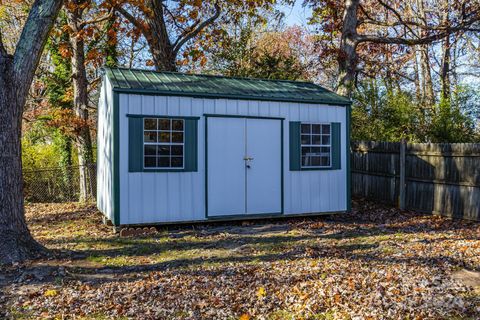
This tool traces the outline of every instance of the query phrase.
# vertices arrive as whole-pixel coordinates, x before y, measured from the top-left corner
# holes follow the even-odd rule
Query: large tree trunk
[[[74,97],[74,109],[75,115],[80,121],[76,133],[75,140],[78,156],[80,190],[79,201],[84,202],[93,197],[92,191],[89,185],[92,180],[92,172],[91,167],[93,160],[92,144],[89,124],[88,99],[88,80],[86,75],[85,62],[85,52],[84,41],[77,27],[80,23],[80,15],[76,12],[70,12],[69,15],[70,24],[77,35],[71,37],[72,55],[72,73]]]
[[[337,93],[344,96],[351,97],[354,88],[357,64],[357,55],[356,50],[357,44],[357,11],[359,4],[359,0],[347,0],[345,6],[345,10],[343,18],[343,23],[341,40],[340,45],[340,51],[338,59],[339,69],[337,89]]]
[[[157,71],[173,71],[173,72],[177,71],[176,61],[176,57],[174,56],[173,51],[158,42],[158,39],[152,37],[152,41],[148,41],[154,64]]]
[[[14,56],[8,55],[2,43],[2,38],[0,33],[0,264],[5,264],[23,260],[34,256],[41,252],[43,247],[33,239],[26,224],[24,209],[21,152],[21,125],[24,103],[49,32],[61,6],[61,0],[37,0],[33,4],[16,48]]]
[[[155,67],[157,71],[177,71],[176,60],[176,54],[173,46],[169,38],[164,18],[164,11],[162,1],[149,0],[147,4],[152,13],[146,17],[145,21],[149,28],[149,32],[146,36]]]
[[[197,21],[190,27],[186,27],[183,31],[181,36],[172,44],[167,29],[166,20],[172,19],[171,15],[168,19],[163,15],[167,9],[163,9],[165,5],[164,1],[152,0],[145,0],[141,10],[144,14],[144,19],[139,19],[135,17],[127,10],[123,8],[120,3],[114,7],[139,30],[142,32],[148,43],[155,67],[157,71],[177,71],[176,59],[179,51],[188,41],[194,38],[203,30],[214,22],[220,15],[221,8],[219,4],[214,2],[215,13],[203,22]],[[178,24],[178,21],[174,21],[173,24]],[[145,6],[149,10],[144,10]]]
[[[0,263],[6,263],[23,260],[30,257],[42,248],[31,236],[25,221],[24,212],[23,187],[21,155],[21,123],[23,107],[17,96],[17,87],[14,81],[13,60],[11,56],[0,56],[0,173]]]

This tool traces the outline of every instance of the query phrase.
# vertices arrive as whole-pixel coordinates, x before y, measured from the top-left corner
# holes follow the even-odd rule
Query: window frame
[[[143,171],[156,170],[184,170],[186,157],[185,156],[185,139],[186,131],[185,133],[186,125],[185,118],[177,117],[164,117],[160,116],[156,117],[146,116],[142,118],[142,163]],[[153,167],[146,167],[145,164],[145,147],[146,145],[161,146],[182,146],[182,166],[174,167],[171,166],[171,160],[172,158],[171,149],[168,157],[170,166],[168,167],[158,167],[158,160],[160,157],[158,153],[154,156],[148,156],[155,158],[157,162],[157,166]],[[158,139],[158,133],[163,132],[168,132],[170,135],[170,142],[145,142],[145,132],[157,132],[157,141]],[[152,120],[150,119],[156,120],[157,124],[157,129],[153,130],[145,130],[145,124],[146,120]],[[161,120],[168,120],[170,123],[170,130],[160,130],[157,123]],[[182,132],[182,142],[172,142],[172,134],[178,132]],[[175,120],[182,121],[182,130],[173,130],[173,125],[172,125]],[[173,156],[176,157],[181,157],[179,156]]]
[[[299,144],[300,169],[303,170],[328,169],[330,169],[333,167],[333,163],[332,147],[333,149],[332,140],[333,135],[332,128],[332,123],[328,122],[306,122],[300,121],[299,130],[300,146]],[[315,166],[311,165],[307,166],[303,165],[303,159],[302,148],[304,147],[313,148],[317,148],[328,147],[329,149],[328,155],[329,165],[327,166],[321,166],[323,165]],[[329,131],[328,135],[329,139],[329,144],[322,144],[322,137],[327,135],[322,133],[323,126],[329,126]],[[310,135],[310,144],[302,144],[302,135]],[[312,125],[321,125],[319,134],[314,134],[312,129]],[[302,125],[310,125],[310,133],[302,133]],[[313,140],[312,137],[314,136],[320,136],[320,144],[312,144]],[[326,156],[318,155],[320,156],[314,156],[321,158]]]

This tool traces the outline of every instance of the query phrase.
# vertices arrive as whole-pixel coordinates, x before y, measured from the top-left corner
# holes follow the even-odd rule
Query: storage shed
[[[201,75],[116,68],[106,68],[101,89],[98,111],[97,204],[100,211],[116,226],[272,217],[325,214],[346,212],[350,209],[349,145],[350,101],[313,83]]]

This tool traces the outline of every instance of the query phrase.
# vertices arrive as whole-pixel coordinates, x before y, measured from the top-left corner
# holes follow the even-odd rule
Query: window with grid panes
[[[331,125],[329,124],[301,123],[301,164],[302,168],[327,168],[331,166]]]
[[[148,168],[152,169],[157,168],[176,168],[180,169],[184,167],[184,120],[182,119],[154,118],[144,118],[144,168]]]

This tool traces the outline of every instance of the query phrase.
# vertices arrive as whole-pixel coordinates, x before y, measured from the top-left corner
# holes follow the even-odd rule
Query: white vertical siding
[[[346,111],[344,107],[308,104],[277,102],[218,99],[207,99],[167,96],[146,96],[120,93],[120,224],[132,224],[200,220],[205,220],[205,121],[204,114],[242,115],[272,117],[284,117],[284,214],[297,214],[342,211],[346,210],[346,158],[345,154],[346,132]],[[198,172],[170,172],[166,173],[152,172],[144,172],[128,173],[128,121],[127,114],[135,114],[179,116],[200,116],[198,124]],[[289,171],[289,121],[322,122],[341,122],[341,170],[304,171]]]
[[[113,219],[113,207],[112,209],[113,197],[112,191],[113,185],[113,169],[112,165],[113,161],[112,157],[113,153],[113,134],[112,130],[113,122],[113,115],[112,111],[113,105],[113,95],[110,82],[105,76],[102,86],[100,94],[98,111],[97,154],[97,206],[100,211],[106,215],[109,219]]]

